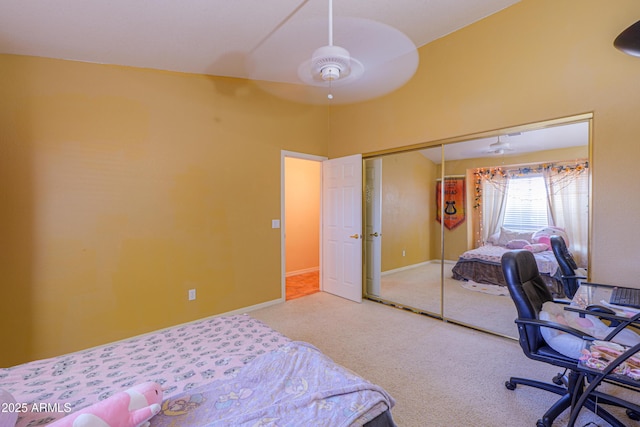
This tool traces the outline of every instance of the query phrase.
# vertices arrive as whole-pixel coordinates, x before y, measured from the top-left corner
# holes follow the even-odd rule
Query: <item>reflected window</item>
[[[509,229],[527,231],[534,231],[549,225],[547,213],[548,209],[546,194],[547,194],[544,180],[541,174],[530,174],[529,176],[517,177],[508,181],[507,196],[503,226]]]
[[[586,266],[587,256],[588,222],[588,175],[589,165],[587,159],[578,161],[545,163],[513,167],[479,168],[474,171],[476,185],[475,208],[483,207],[475,210],[475,215],[482,214],[481,220],[473,222],[481,225],[481,229],[475,232],[483,237],[478,242],[488,242],[490,236],[504,228],[509,230],[528,231],[535,231],[548,226],[560,227],[565,232],[578,259]]]

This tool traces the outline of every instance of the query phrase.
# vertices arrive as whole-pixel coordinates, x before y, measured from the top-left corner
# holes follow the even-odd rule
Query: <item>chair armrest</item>
[[[640,312],[630,318],[626,318],[626,320],[619,321],[619,325],[611,325],[616,327],[605,337],[605,340],[609,340],[613,339],[616,335],[628,326],[638,329],[640,327],[637,323],[640,319]]]
[[[640,328],[640,312],[631,317],[620,316],[599,311],[592,309],[583,309],[572,306],[568,306],[563,308],[565,310],[579,313],[583,317],[588,314],[611,322],[611,326],[615,328],[605,337],[601,340],[605,341],[609,341],[615,337],[620,332],[627,327]]]
[[[592,341],[598,339],[590,335],[584,333],[584,332],[574,328],[554,322],[544,320],[536,319],[515,319],[515,323],[519,324],[536,326],[541,327],[546,327],[558,330],[572,335],[582,339]]]
[[[640,312],[631,317],[624,316],[620,316],[616,314],[612,314],[598,310],[599,306],[588,308],[580,308],[576,306],[566,306],[563,310],[579,313],[583,318],[585,314],[586,315],[592,315],[604,319],[613,321],[614,320],[627,323],[627,324],[636,323],[636,322],[640,323]],[[608,307],[602,307],[605,308],[610,308]]]

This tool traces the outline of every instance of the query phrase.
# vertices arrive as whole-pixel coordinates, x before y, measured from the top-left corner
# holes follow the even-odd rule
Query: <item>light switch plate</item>
[[[279,219],[276,219],[272,220],[272,228],[274,229],[276,229],[280,228],[280,221]]]

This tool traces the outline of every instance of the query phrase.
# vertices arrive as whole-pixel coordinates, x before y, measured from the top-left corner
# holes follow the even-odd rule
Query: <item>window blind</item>
[[[545,183],[541,174],[529,174],[525,176],[511,178],[508,183],[507,196],[503,226],[508,229],[527,231],[533,231],[548,226],[547,205]]]

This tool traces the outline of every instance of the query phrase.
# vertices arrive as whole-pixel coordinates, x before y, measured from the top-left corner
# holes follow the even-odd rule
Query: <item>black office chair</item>
[[[595,388],[581,400],[586,384],[587,372],[579,368],[577,360],[563,355],[551,348],[542,337],[541,328],[548,327],[562,331],[584,339],[592,339],[580,331],[554,322],[539,320],[539,314],[544,303],[553,300],[551,293],[539,273],[535,259],[531,252],[524,250],[506,252],[501,259],[503,273],[512,299],[516,305],[518,316],[516,320],[519,336],[519,343],[526,356],[530,359],[550,364],[565,369],[567,382],[562,382],[563,374],[558,374],[553,380],[555,384],[513,376],[504,384],[508,389],[514,390],[518,384],[529,386],[552,392],[561,396],[547,411],[537,423],[537,427],[551,427],[555,419],[575,402],[580,400],[580,407],[584,406],[612,425],[618,427],[626,426],[600,405],[612,405],[638,409],[633,405],[629,406],[623,401],[599,392]]]
[[[585,276],[576,275],[576,271],[578,267],[572,255],[568,249],[564,240],[561,236],[557,235],[550,236],[551,247],[559,266],[560,273],[560,277],[566,297],[570,299],[574,296],[579,286],[581,280],[586,279]]]

